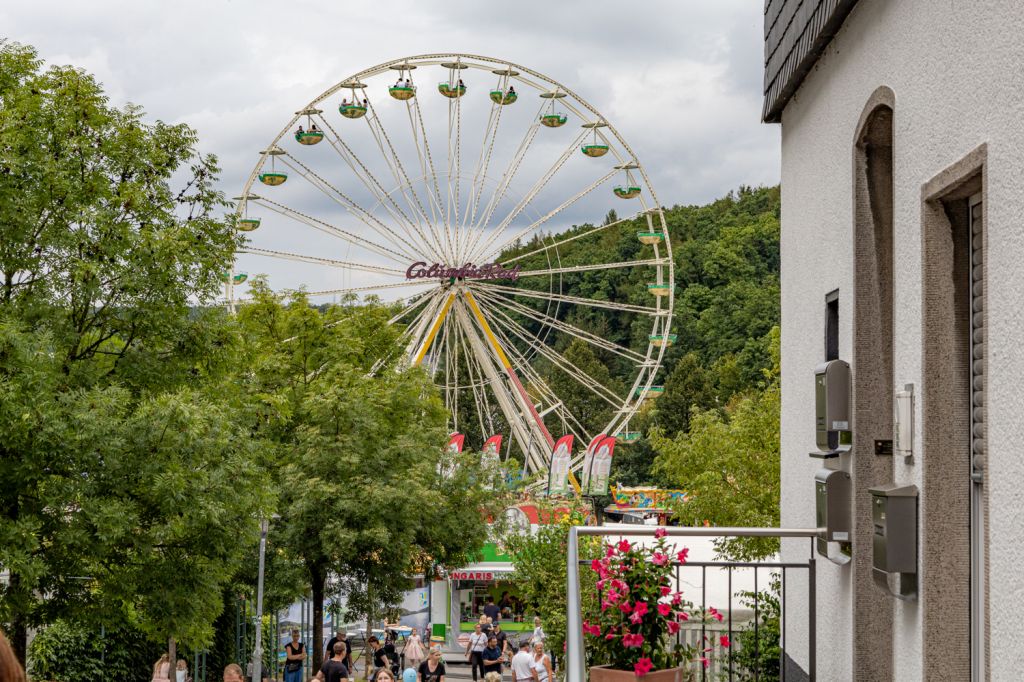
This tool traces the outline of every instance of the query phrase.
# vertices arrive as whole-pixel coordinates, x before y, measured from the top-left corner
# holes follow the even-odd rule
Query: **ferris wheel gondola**
[[[506,429],[530,472],[545,471],[556,436],[571,433],[584,443],[600,432],[633,441],[630,418],[661,390],[656,383],[664,352],[676,338],[670,331],[675,290],[669,233],[660,206],[634,151],[598,111],[569,88],[529,68],[478,55],[443,54],[401,58],[360,72],[330,88],[299,110],[261,155],[238,200],[236,224],[247,235],[236,261],[250,272],[266,273],[275,289],[304,289],[311,300],[373,296],[396,303],[390,323],[398,325],[405,352],[401,365],[424,367],[434,378],[451,413],[453,431],[471,427],[486,434]],[[640,283],[640,298],[625,300],[571,286],[602,270]],[[590,204],[589,214],[603,215],[611,209],[601,201],[612,194],[639,202],[637,214],[574,228],[566,216]],[[575,359],[574,343],[617,366],[626,383],[599,380]],[[641,246],[626,260],[608,259],[609,250],[593,246],[625,230],[634,230]],[[436,69],[445,74],[437,89],[445,99],[418,97],[412,81],[413,69]],[[488,96],[466,97],[471,73],[499,76]],[[574,413],[576,394],[588,395],[608,413],[599,424],[592,416]],[[562,127],[571,119],[579,123],[578,134],[543,136],[549,142],[534,144],[538,129]],[[322,111],[339,92],[344,96],[339,111],[346,120],[362,119],[363,125],[342,124]],[[235,269],[224,286],[232,308],[247,276]],[[277,189],[291,175],[294,182],[261,198],[250,191],[257,180]],[[629,320],[626,332],[606,333],[601,320]],[[538,110],[507,106],[532,94],[540,99]],[[616,166],[580,159],[575,150],[592,159],[613,156]],[[386,90],[390,96],[371,104],[369,93]],[[326,154],[308,148],[326,139]],[[249,218],[249,205],[260,210],[260,218]],[[315,142],[304,141],[311,130],[319,133]]]

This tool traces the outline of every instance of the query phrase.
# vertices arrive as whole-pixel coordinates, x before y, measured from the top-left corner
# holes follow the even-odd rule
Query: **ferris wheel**
[[[664,216],[642,164],[613,125],[571,89],[535,71],[504,60],[465,54],[434,54],[403,58],[369,68],[341,81],[295,111],[263,149],[236,202],[236,225],[247,237],[232,271],[224,274],[226,304],[244,302],[247,272],[264,273],[275,290],[304,289],[312,302],[348,301],[374,296],[397,306],[391,323],[401,326],[405,366],[423,366],[435,379],[451,412],[453,430],[471,428],[484,435],[506,429],[530,472],[546,471],[557,436],[571,433],[584,445],[601,432],[626,442],[640,437],[628,425],[645,401],[660,394],[658,371],[667,348],[676,338],[670,331],[675,290],[671,249]],[[603,365],[615,366],[616,381],[579,365],[580,345]],[[573,414],[580,395],[602,407],[592,415]],[[578,470],[583,454],[572,460]]]

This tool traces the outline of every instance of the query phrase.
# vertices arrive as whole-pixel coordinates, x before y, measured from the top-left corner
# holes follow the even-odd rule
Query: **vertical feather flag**
[[[583,494],[588,495],[589,493],[590,482],[593,469],[593,460],[595,451],[602,441],[607,438],[607,434],[601,433],[594,438],[587,447],[582,465],[582,480],[581,485]]]
[[[564,495],[568,493],[568,477],[572,454],[572,448],[574,437],[571,433],[563,436],[556,442],[552,454],[549,469],[548,495]]]

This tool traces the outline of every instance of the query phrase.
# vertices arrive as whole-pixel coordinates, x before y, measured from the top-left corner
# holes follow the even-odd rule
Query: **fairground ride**
[[[581,445],[600,432],[628,441],[637,437],[628,424],[645,399],[658,395],[657,376],[665,351],[675,338],[670,329],[674,299],[673,260],[664,215],[642,164],[612,123],[570,88],[531,69],[504,60],[467,54],[433,54],[402,58],[371,67],[341,81],[296,110],[263,149],[236,202],[237,225],[247,238],[225,280],[225,300],[232,308],[245,298],[246,271],[265,273],[276,290],[304,289],[315,304],[371,296],[400,304],[390,323],[401,325],[406,365],[426,367],[442,391],[456,431],[470,419],[481,433],[495,432],[502,418],[530,473],[546,471],[556,435],[572,432]],[[616,362],[632,380],[614,387],[593,377],[566,357],[565,348],[576,339]],[[567,287],[589,272],[614,270],[646,290],[642,300],[616,300],[616,291],[583,296]],[[567,407],[566,389],[553,390],[548,377],[553,368],[572,379],[572,390],[593,393],[612,415],[607,424],[586,424]],[[611,236],[635,241],[629,260],[608,257],[610,249],[576,248]],[[601,316],[628,316],[630,332],[625,343],[596,331]],[[572,216],[603,214],[609,203],[620,209],[596,227]]]

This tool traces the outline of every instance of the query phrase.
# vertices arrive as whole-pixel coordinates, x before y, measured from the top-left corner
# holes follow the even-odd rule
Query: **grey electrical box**
[[[873,570],[875,582],[896,596],[910,600],[916,596],[918,503],[918,490],[916,486],[887,485],[868,489],[872,496],[873,546]],[[900,585],[894,590],[889,580],[893,575]]]
[[[841,445],[849,444],[850,420],[849,410],[850,396],[850,368],[848,363],[837,359],[818,365],[815,370],[815,412],[816,444],[823,454],[837,453]]]
[[[828,542],[850,543],[851,539],[851,478],[848,472],[839,470],[821,469],[815,476],[816,514],[816,527],[821,529],[817,541],[818,553],[828,557]]]

